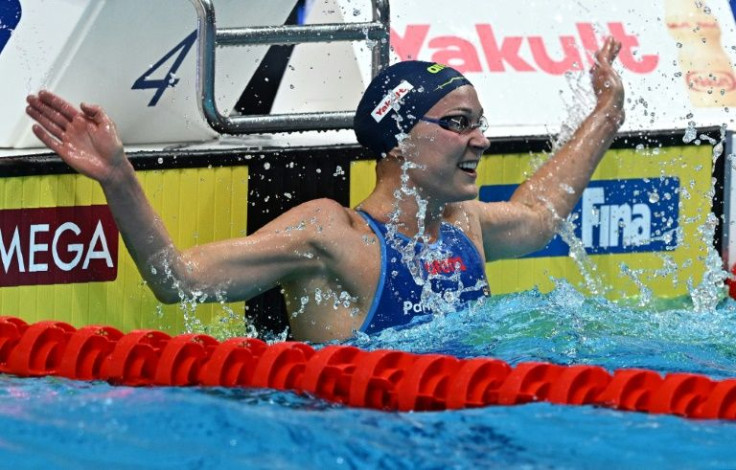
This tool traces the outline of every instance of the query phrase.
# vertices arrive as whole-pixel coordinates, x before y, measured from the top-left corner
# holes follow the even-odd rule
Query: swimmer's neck
[[[437,239],[446,208],[446,204],[433,203],[431,199],[416,195],[415,188],[408,187],[406,193],[398,186],[379,180],[375,189],[368,198],[361,203],[356,209],[363,210],[382,223],[395,223],[399,232],[409,237],[413,237],[420,233],[431,242]],[[420,207],[420,201],[426,205],[426,207]]]

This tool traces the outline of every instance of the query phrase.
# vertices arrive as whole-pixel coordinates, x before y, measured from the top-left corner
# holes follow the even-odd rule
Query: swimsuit
[[[485,275],[485,265],[476,247],[460,229],[448,223],[441,223],[439,238],[435,243],[425,244],[412,240],[372,218],[369,214],[359,211],[377,235],[381,245],[381,271],[373,302],[360,331],[370,334],[389,327],[407,324],[416,316],[434,313],[445,313],[465,309],[489,296],[490,292]]]

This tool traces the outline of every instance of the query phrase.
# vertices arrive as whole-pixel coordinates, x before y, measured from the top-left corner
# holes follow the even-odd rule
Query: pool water
[[[588,406],[563,406],[544,403],[442,412],[400,413],[348,408],[292,393],[267,390],[209,388],[144,388],[114,387],[102,382],[77,382],[56,378],[27,379],[0,375],[0,468],[128,469],[289,468],[408,468],[735,468],[736,422],[687,420],[679,417],[626,412]],[[407,327],[373,336],[354,338],[346,343],[367,349],[391,348],[420,353],[442,353],[463,357],[492,356],[512,363],[535,360],[564,364],[598,364],[610,370],[625,367],[639,367],[665,372],[695,372],[719,379],[736,376],[736,301],[725,299],[715,308],[697,314],[688,299],[673,300],[642,308],[623,307],[601,299],[585,297],[563,282],[551,293],[528,292],[493,298],[483,310],[423,319]]]

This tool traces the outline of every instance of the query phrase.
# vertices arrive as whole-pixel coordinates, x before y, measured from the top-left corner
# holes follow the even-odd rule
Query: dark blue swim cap
[[[451,91],[461,86],[471,84],[463,75],[451,67],[431,62],[419,61],[403,61],[388,67],[372,80],[365,91],[357,109],[354,121],[354,129],[358,142],[378,154],[387,153],[398,145],[397,134],[408,134],[417,122],[442,98]]]

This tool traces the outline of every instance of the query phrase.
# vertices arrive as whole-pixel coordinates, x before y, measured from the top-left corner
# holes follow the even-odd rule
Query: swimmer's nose
[[[487,150],[490,146],[490,139],[479,129],[481,128],[477,128],[472,131],[472,137],[470,143],[473,147],[478,148],[483,150]]]

